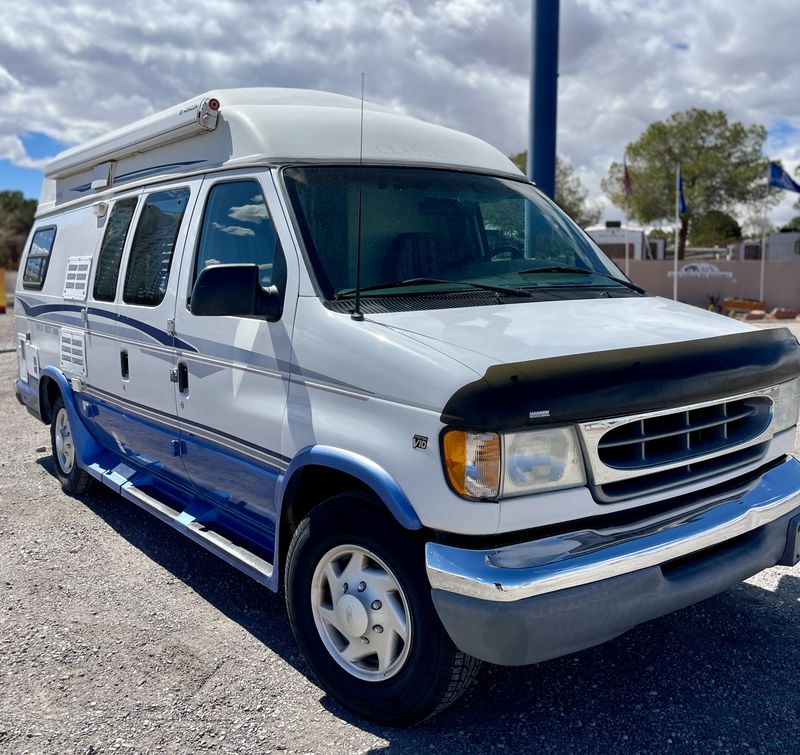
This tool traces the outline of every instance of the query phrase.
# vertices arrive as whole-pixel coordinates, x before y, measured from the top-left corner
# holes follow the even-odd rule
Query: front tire
[[[56,474],[63,490],[70,495],[83,495],[90,491],[94,480],[87,472],[78,466],[77,457],[77,450],[68,413],[64,404],[63,398],[59,395],[52,404],[52,419],[50,428],[52,452]]]
[[[288,550],[286,573],[286,600],[291,626],[303,654],[323,689],[359,716],[384,724],[398,726],[413,724],[435,714],[456,700],[467,688],[477,672],[481,662],[457,650],[445,632],[433,606],[425,573],[423,545],[399,527],[373,500],[354,492],[331,497],[314,509],[298,526]]]

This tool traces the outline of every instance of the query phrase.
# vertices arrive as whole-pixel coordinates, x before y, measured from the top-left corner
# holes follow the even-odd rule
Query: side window
[[[283,284],[283,257],[260,186],[255,180],[218,183],[212,187],[208,195],[198,245],[193,282],[206,266],[219,264],[246,263],[259,265],[261,286],[269,286],[274,282]]]
[[[123,292],[123,302],[147,306],[157,306],[163,299],[167,286],[174,248],[189,197],[189,188],[152,193],[148,196],[137,224],[127,268]]]
[[[137,202],[137,198],[128,198],[117,201],[111,212],[99,254],[93,292],[94,299],[100,301],[113,301],[115,297],[122,253]]]
[[[52,227],[38,229],[35,233],[32,240],[23,274],[23,288],[28,289],[42,289],[56,233],[56,227]]]

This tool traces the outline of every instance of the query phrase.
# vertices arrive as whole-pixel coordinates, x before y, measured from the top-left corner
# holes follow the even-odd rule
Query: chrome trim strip
[[[181,431],[188,437],[195,436],[216,444],[225,448],[231,449],[242,455],[269,466],[279,472],[285,472],[288,466],[287,462],[266,451],[259,451],[241,443],[230,436],[223,436],[205,428],[188,424],[178,416]]]
[[[294,384],[316,389],[363,401],[368,401],[376,396],[341,388],[336,386],[308,379],[301,376],[292,376],[290,380]]]
[[[719,399],[680,406],[667,409],[578,424],[578,430],[587,458],[587,466],[594,485],[602,485],[614,482],[632,479],[685,466],[690,463],[697,463],[727,455],[771,439],[774,433],[772,416],[768,426],[761,434],[744,442],[713,452],[696,456],[690,456],[673,462],[635,469],[618,469],[608,466],[600,459],[598,445],[601,439],[606,433],[619,426],[657,417],[670,415],[755,397],[766,397],[773,401],[780,387],[776,385],[770,387]]]
[[[800,507],[800,461],[790,457],[778,466],[766,472],[746,490],[638,523],[631,527],[596,530],[582,530],[529,542],[489,550],[468,550],[432,542],[426,543],[426,571],[432,588],[485,600],[511,602],[591,583],[659,565],[721,543],[770,523]]]
[[[177,359],[201,364],[253,373],[280,380],[288,380],[290,375],[288,373],[255,366],[234,360],[217,358],[193,352],[188,352],[179,348],[177,351]]]

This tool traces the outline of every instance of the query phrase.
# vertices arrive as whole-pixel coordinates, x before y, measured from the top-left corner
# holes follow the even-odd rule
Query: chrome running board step
[[[273,572],[273,565],[264,559],[231,540],[220,532],[213,530],[213,522],[201,522],[189,510],[179,511],[163,501],[156,498],[135,485],[129,479],[134,471],[126,465],[121,464],[113,469],[97,475],[101,481],[124,497],[184,534],[197,543],[260,583],[270,586]]]

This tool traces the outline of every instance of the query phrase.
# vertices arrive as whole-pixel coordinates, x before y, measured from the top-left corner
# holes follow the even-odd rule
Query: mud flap
[[[793,566],[800,562],[800,514],[790,520],[788,530],[787,545],[783,555],[778,563],[780,565]]]

